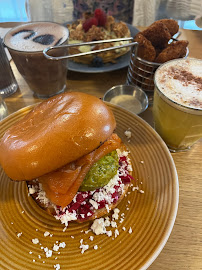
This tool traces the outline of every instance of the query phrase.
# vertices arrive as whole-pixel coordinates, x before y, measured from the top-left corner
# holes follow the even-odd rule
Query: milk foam
[[[161,66],[156,72],[155,77],[155,81],[158,88],[161,92],[171,100],[181,105],[191,108],[198,109],[202,109],[202,60],[194,59],[183,59],[171,61]]]
[[[5,44],[10,48],[21,51],[33,51],[31,52],[37,51],[41,51],[48,47],[56,45],[59,40],[59,44],[61,44],[67,39],[69,34],[68,29],[61,25],[55,23],[47,22],[38,22],[34,23],[31,23],[19,26],[12,30],[8,32],[4,40]],[[40,43],[32,41],[37,37],[43,35],[53,35],[54,38],[52,43],[47,45],[48,44],[44,45]],[[29,32],[25,32],[17,33],[24,30],[31,30],[35,33],[31,38],[25,39],[30,33]]]

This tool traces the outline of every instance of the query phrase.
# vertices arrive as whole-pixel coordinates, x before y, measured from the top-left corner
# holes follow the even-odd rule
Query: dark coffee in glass
[[[4,42],[8,49],[20,73],[24,78],[35,95],[41,98],[46,98],[55,95],[64,91],[66,87],[67,61],[63,60],[54,61],[46,59],[42,52],[46,47],[61,45],[67,43],[69,32],[67,28],[59,24],[50,22],[34,22],[15,27],[8,32],[4,38]],[[52,51],[51,55],[56,56],[65,55],[67,51],[63,48]]]

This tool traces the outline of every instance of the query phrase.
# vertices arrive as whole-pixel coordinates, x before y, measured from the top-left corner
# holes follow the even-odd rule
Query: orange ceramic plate
[[[119,107],[109,104],[117,120],[117,133],[123,140],[130,150],[136,183],[144,193],[133,191],[119,204],[120,214],[125,212],[125,220],[121,223],[117,222],[119,236],[115,238],[114,234],[115,228],[111,228],[113,236],[101,235],[96,236],[91,232],[84,234],[90,227],[90,222],[81,224],[71,223],[64,233],[63,227],[60,223],[37,206],[33,200],[27,194],[26,182],[11,182],[1,168],[0,171],[0,269],[20,270],[27,269],[56,269],[56,264],[60,264],[60,269],[83,270],[91,269],[95,270],[112,269],[120,270],[145,269],[155,260],[165,244],[172,230],[177,212],[179,191],[177,172],[172,158],[165,144],[153,129],[139,117]],[[30,106],[22,109],[1,121],[0,136],[14,123],[30,111],[34,106]],[[52,256],[47,258],[44,251],[41,247],[52,249],[56,241],[66,242],[66,247],[53,252]],[[81,255],[80,242],[83,238],[83,243],[89,245],[89,249]],[[132,135],[129,143],[124,133],[129,127]],[[34,238],[39,240],[38,244],[31,243]],[[45,237],[44,232],[48,231],[51,235]],[[91,235],[95,236],[93,241],[88,240]],[[131,226],[132,234],[128,232]],[[93,249],[96,244],[98,249]]]

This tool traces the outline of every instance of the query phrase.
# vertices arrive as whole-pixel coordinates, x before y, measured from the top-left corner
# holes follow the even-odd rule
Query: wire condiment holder
[[[154,74],[157,69],[162,63],[149,62],[137,56],[137,52],[132,50],[131,55],[127,76],[126,83],[130,85],[136,85],[140,87],[143,91],[148,92],[153,92],[154,90]],[[185,58],[188,56],[189,52],[188,48],[187,47]]]

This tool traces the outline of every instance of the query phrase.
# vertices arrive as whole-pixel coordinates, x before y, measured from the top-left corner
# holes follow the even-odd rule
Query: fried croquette
[[[149,40],[146,38],[140,33],[139,33],[135,36],[134,41],[138,42],[138,57],[142,58],[143,59],[148,61],[153,62],[156,57],[156,53],[155,49]]]
[[[169,33],[170,31],[171,36],[175,35],[179,30],[179,26],[177,22],[178,21],[176,21],[172,19],[162,19],[158,21],[161,22],[166,25],[166,28],[167,26]]]
[[[171,35],[168,29],[165,24],[159,21],[157,21],[155,22],[145,30],[142,33],[142,35],[148,39],[152,44],[155,47],[161,48],[165,48],[168,42],[171,38]]]
[[[170,60],[184,57],[186,54],[186,49],[188,45],[189,42],[185,40],[180,40],[182,41],[177,41],[172,43],[168,45],[168,47],[163,50],[157,57],[155,60],[155,62],[159,63],[163,63]]]

